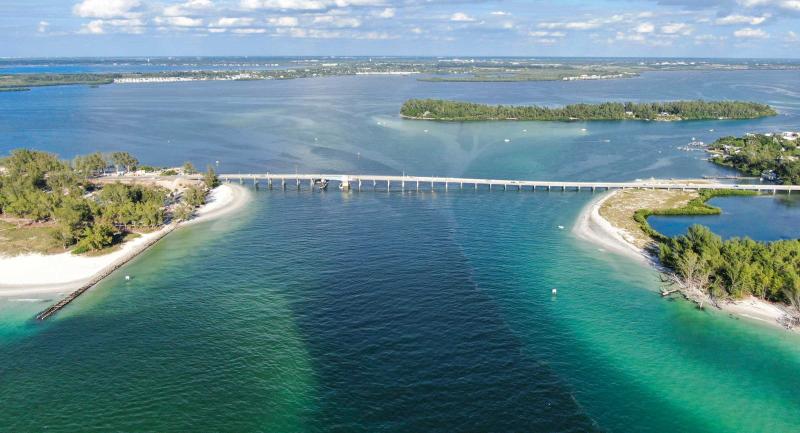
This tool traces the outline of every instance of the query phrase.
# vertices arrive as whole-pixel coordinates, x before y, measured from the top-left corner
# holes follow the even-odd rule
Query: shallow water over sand
[[[131,282],[114,275],[50,322],[40,325],[29,320],[49,299],[0,300],[0,398],[5,403],[0,430],[19,431],[187,431],[512,431],[797,432],[800,341],[797,336],[712,312],[699,312],[685,302],[660,300],[656,272],[577,240],[568,229],[592,193],[470,191],[326,193],[260,190],[247,210],[227,219],[196,225],[176,232],[130,266]],[[175,164],[191,158],[198,166],[220,159],[220,171],[331,171],[542,179],[631,179],[652,177],[691,177],[726,172],[701,160],[703,155],[676,150],[689,141],[754,130],[797,129],[800,99],[786,92],[800,84],[792,72],[648,74],[639,79],[596,83],[534,83],[462,84],[420,83],[411,78],[360,77],[278,82],[214,83],[43,89],[0,96],[0,152],[22,145],[59,151],[65,157],[97,148],[133,150],[146,163]],[[396,113],[406,97],[430,96],[491,102],[553,104],[618,99],[743,98],[773,103],[786,114],[770,119],[731,122],[639,123],[630,122],[445,124],[402,121]]]

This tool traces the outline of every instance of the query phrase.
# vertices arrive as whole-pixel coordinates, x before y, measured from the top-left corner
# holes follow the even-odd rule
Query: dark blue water
[[[47,296],[0,300],[0,431],[317,431],[324,432],[478,431],[797,432],[800,349],[796,335],[660,298],[658,275],[651,269],[586,244],[558,226],[570,227],[592,193],[469,191],[328,193],[260,190],[243,213],[177,231],[125,269],[134,279],[112,276],[44,326],[28,320],[52,300]],[[151,165],[220,163],[221,171],[302,171],[397,173],[540,179],[628,179],[729,173],[694,154],[676,150],[694,137],[705,141],[755,130],[798,129],[800,77],[790,72],[652,73],[634,80],[585,83],[425,83],[402,77],[350,77],[287,81],[51,88],[0,96],[0,153],[21,146],[49,149],[65,157],[96,150],[129,150]],[[400,120],[397,114],[403,99],[424,96],[492,102],[557,104],[612,99],[648,100],[690,98],[761,100],[779,107],[782,116],[751,121],[664,123],[426,123]],[[792,217],[781,224],[798,227]]]

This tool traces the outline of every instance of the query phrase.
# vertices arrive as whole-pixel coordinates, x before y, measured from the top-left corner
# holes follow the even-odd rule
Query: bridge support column
[[[377,188],[377,181],[375,180],[373,180],[373,190],[376,190]]]
[[[301,184],[300,179],[296,179],[296,187],[298,191],[301,189]]]
[[[566,191],[566,186],[562,186],[562,192],[565,191]]]
[[[419,181],[416,181],[416,191],[419,191]]]
[[[476,183],[478,182],[474,183],[474,188],[477,192],[478,188],[478,183]]]
[[[387,191],[390,191],[391,189],[391,181],[389,180],[387,180]]]
[[[445,181],[445,191],[448,191],[448,183],[449,182]]]
[[[347,176],[343,176],[341,180],[340,189],[343,191],[349,191],[350,189],[350,180]]]
[[[405,182],[403,179],[401,182],[401,191],[404,192],[405,190]]]
[[[358,191],[361,191],[362,187],[362,182],[360,178],[358,181]]]
[[[435,189],[434,182],[432,179],[431,184],[431,191],[434,191]]]
[[[503,187],[504,187],[504,191],[507,191],[507,184],[504,184]]]
[[[460,189],[463,190],[463,182],[460,182]]]
[[[271,178],[268,178],[268,189],[272,190],[273,189],[273,185],[272,180]]]
[[[285,190],[286,190],[286,184],[285,179],[282,178],[281,181],[282,189]]]

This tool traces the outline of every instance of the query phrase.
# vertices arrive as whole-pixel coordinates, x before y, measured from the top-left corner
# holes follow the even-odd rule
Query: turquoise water
[[[795,335],[711,311],[699,312],[686,302],[661,300],[656,272],[576,239],[568,229],[593,194],[568,192],[325,192],[260,190],[240,215],[179,230],[125,269],[132,281],[114,275],[44,325],[29,320],[49,299],[0,300],[0,430],[15,431],[496,431],[793,432],[798,430],[800,339]],[[755,130],[793,129],[800,106],[796,73],[650,74],[636,80],[596,83],[441,84],[402,78],[342,78],[301,81],[43,89],[0,97],[0,150],[25,145],[57,150],[66,156],[96,148],[133,150],[149,163],[172,164],[191,159],[198,165],[220,159],[222,171],[331,171],[567,179],[622,179],[695,176],[726,172],[676,148],[691,140]],[[427,95],[487,101],[556,103],[601,100],[603,95],[644,100],[674,97],[745,98],[775,103],[785,115],[756,121],[671,123],[498,123],[458,125],[399,121],[398,104],[406,97]]]

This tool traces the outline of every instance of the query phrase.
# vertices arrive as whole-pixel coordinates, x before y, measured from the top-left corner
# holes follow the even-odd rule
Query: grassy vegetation
[[[55,227],[46,225],[20,226],[16,224],[4,221],[0,221],[0,256],[12,256],[20,254],[27,254],[32,253],[49,254],[67,251],[58,243],[54,237]]]
[[[517,106],[489,105],[465,102],[430,99],[412,99],[405,102],[401,109],[401,115],[409,118],[425,120],[456,121],[521,120],[552,121],[595,120],[693,120],[716,119],[749,119],[777,115],[776,111],[767,105],[749,102],[733,101],[678,101],[649,103],[617,102],[609,102],[598,104],[575,104],[557,108],[538,106]]]
[[[682,207],[670,207],[655,209],[640,209],[635,212],[633,218],[639,225],[641,230],[657,242],[664,242],[670,239],[651,227],[647,219],[651,216],[685,216],[708,215],[720,215],[721,209],[708,204],[707,201],[715,197],[732,196],[753,196],[758,194],[753,191],[749,191],[728,189],[726,190],[704,190]]]
[[[33,87],[68,85],[100,85],[113,83],[118,74],[5,74],[0,76],[0,91],[28,90]]]

